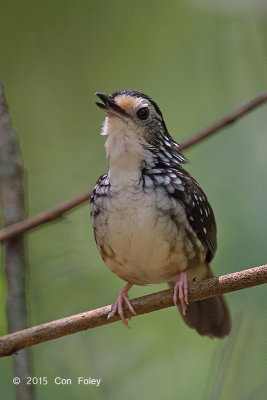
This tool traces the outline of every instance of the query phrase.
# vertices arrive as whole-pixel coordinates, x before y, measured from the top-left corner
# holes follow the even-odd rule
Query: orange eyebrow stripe
[[[122,95],[117,98],[116,97],[115,101],[122,109],[128,113],[139,104],[139,99],[135,98],[126,95]]]

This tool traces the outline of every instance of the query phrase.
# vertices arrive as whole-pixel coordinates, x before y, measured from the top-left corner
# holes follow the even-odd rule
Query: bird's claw
[[[136,313],[129,299],[128,294],[129,289],[133,286],[129,282],[128,284],[124,286],[118,294],[116,301],[111,311],[108,315],[108,319],[112,317],[118,312],[119,315],[124,325],[128,328],[130,328],[130,327],[124,315],[123,306],[123,302],[125,302],[132,313],[136,315]]]
[[[178,276],[177,281],[174,287],[174,293],[173,300],[175,305],[179,304],[178,303],[178,296],[179,298],[183,315],[185,315],[186,310],[189,303],[188,300],[188,286],[187,277],[185,272],[181,272]]]

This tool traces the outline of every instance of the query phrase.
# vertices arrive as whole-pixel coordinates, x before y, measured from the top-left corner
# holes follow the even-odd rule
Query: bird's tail
[[[184,316],[179,305],[178,306],[179,311],[183,319],[188,326],[195,329],[201,335],[212,337],[222,338],[226,336],[230,333],[231,327],[231,319],[228,307],[226,302],[224,296],[220,295],[215,297],[210,298],[193,302],[188,305],[185,315]],[[207,273],[205,279],[214,277],[214,276],[208,264],[206,269]],[[173,281],[168,284],[172,288],[174,285]]]

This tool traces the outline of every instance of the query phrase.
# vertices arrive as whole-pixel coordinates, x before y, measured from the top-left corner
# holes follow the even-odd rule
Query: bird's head
[[[150,144],[156,144],[159,140],[160,137],[167,133],[167,129],[160,110],[156,103],[150,99],[147,95],[133,90],[125,90],[112,93],[110,96],[102,93],[95,93],[104,103],[96,102],[99,107],[107,113],[106,127],[104,124],[103,134],[110,134],[109,128],[119,130],[124,128],[126,131],[134,133],[137,137],[144,140]]]
[[[135,143],[147,149],[162,152],[167,152],[167,154],[174,152],[180,155],[179,161],[184,162],[184,158],[179,152],[179,146],[171,137],[168,132],[161,112],[157,104],[151,98],[144,94],[133,90],[121,90],[108,95],[97,92],[96,94],[103,103],[96,102],[97,106],[103,110],[107,115],[103,127],[102,134],[113,136],[107,143],[107,153],[110,155],[113,148],[117,146],[121,141],[131,143]]]

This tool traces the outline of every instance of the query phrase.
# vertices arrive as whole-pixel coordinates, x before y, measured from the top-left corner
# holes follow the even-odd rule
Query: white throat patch
[[[118,186],[132,185],[134,182],[139,181],[141,173],[140,163],[145,159],[146,151],[142,144],[142,139],[138,138],[138,137],[131,126],[131,123],[124,119],[114,115],[106,117],[101,135],[108,135],[105,146],[106,148],[106,153],[110,158],[110,180],[112,186]]]

